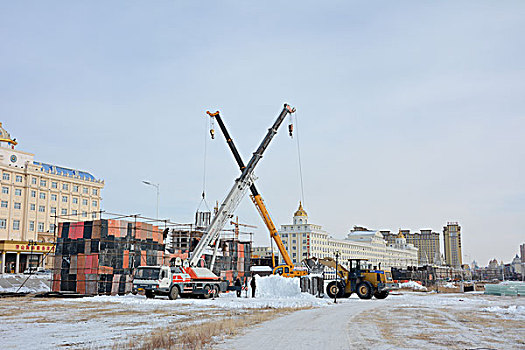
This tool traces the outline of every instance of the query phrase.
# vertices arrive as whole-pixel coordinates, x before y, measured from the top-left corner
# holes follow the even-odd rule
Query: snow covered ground
[[[51,274],[34,274],[30,275],[18,274],[0,274],[0,293],[5,292],[35,293],[41,292],[45,292],[50,291],[51,280],[52,276]],[[19,289],[20,285],[22,287]]]
[[[39,349],[64,348],[108,348],[117,343],[127,343],[162,328],[173,329],[181,325],[211,321],[216,322],[226,318],[239,317],[256,312],[263,312],[269,308],[310,307],[247,329],[243,335],[212,345],[213,349],[259,349],[263,348],[308,349],[423,349],[450,349],[483,348],[502,349],[525,348],[525,335],[522,328],[525,323],[525,298],[470,294],[445,294],[410,292],[396,293],[383,300],[361,300],[353,296],[348,299],[338,299],[337,305],[330,299],[318,299],[300,292],[295,282],[272,277],[258,280],[257,298],[236,298],[234,293],[227,293],[214,300],[192,299],[169,300],[165,298],[146,299],[142,296],[102,296],[78,299],[0,298],[0,334],[3,349],[35,348]]]

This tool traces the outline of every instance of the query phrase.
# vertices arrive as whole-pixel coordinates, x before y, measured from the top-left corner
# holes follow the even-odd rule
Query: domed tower
[[[17,145],[16,139],[12,139],[10,135],[3,127],[1,121],[0,124],[0,147],[9,148],[14,149],[14,146]]]
[[[401,246],[406,245],[406,239],[400,229],[398,234],[395,240],[397,245]]]
[[[293,222],[295,224],[307,224],[308,218],[308,216],[305,210],[303,209],[302,204],[300,201],[298,210],[294,213]]]

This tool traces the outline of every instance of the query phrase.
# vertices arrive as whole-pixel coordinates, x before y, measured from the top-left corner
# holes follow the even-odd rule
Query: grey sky
[[[353,225],[389,230],[430,228],[441,233],[446,221],[457,221],[462,225],[464,260],[476,259],[484,266],[492,257],[509,261],[525,240],[525,97],[525,6],[522,1],[376,2],[335,1],[241,2],[232,1],[210,2],[156,1],[22,2],[2,1],[0,11],[0,118],[9,132],[20,141],[18,149],[35,153],[37,160],[86,170],[105,180],[103,208],[116,212],[155,215],[155,191],[140,183],[144,178],[161,183],[161,215],[177,222],[191,222],[202,191],[205,110],[219,110],[246,161],[286,102],[296,106],[305,186],[305,206],[311,221],[321,225],[336,238],[343,238]],[[289,223],[300,198],[296,145],[282,127],[258,168],[258,186],[277,225]],[[238,171],[219,130],[215,141],[208,140],[207,195],[210,204],[225,197]],[[258,225],[256,243],[269,244],[269,237],[250,200],[246,197],[238,211],[241,221]]]

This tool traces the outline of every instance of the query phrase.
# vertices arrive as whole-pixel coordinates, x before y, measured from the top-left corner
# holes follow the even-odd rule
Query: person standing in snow
[[[256,284],[255,276],[253,276],[250,283],[251,288],[252,292],[252,298],[255,298]]]
[[[237,297],[241,297],[241,294],[242,284],[239,278],[237,278],[234,283],[234,285],[236,288],[236,293]]]

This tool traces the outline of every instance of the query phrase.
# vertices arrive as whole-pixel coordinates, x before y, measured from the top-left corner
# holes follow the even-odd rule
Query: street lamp
[[[335,278],[336,285],[337,289],[336,288],[336,293],[334,293],[334,303],[337,303],[337,295],[339,292],[339,285],[337,277],[338,277],[338,264],[339,250],[336,250],[335,253],[336,261]]]
[[[152,186],[156,188],[157,199],[156,214],[156,218],[158,221],[159,215],[159,202],[160,188],[160,184],[156,184],[149,181],[143,180],[142,182],[147,185]]]
[[[32,260],[33,252],[33,248],[36,244],[37,243],[30,239],[28,244],[31,248],[30,253],[30,257],[28,265],[27,263],[28,267],[29,273],[32,274],[32,268],[31,263],[33,259]]]

